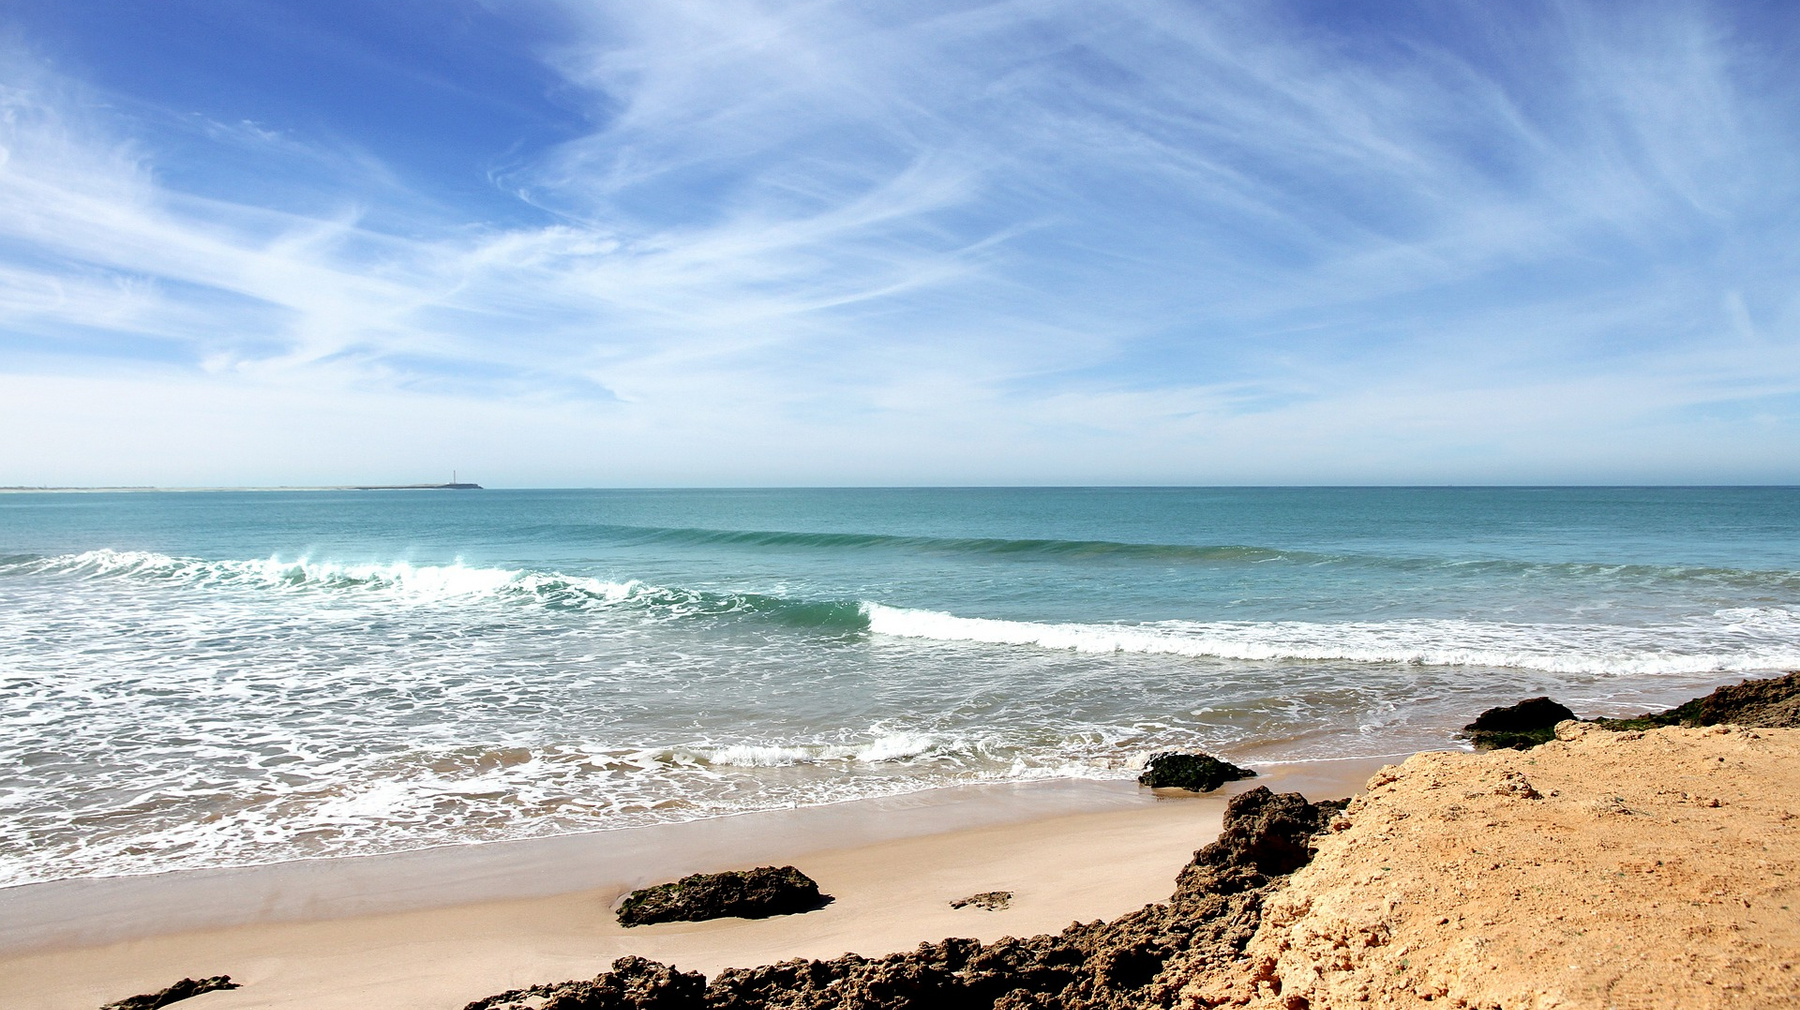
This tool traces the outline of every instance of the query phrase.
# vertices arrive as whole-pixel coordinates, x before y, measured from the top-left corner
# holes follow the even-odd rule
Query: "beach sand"
[[[1710,1008],[1800,1006],[1800,730],[1714,727],[1617,733],[1564,722],[1557,741],[1525,752],[1424,753],[1375,776],[1347,812],[1348,828],[1322,837],[1317,854],[1269,904],[1244,964],[1255,981],[1199,978],[1187,994],[1192,1006],[1251,1006],[1261,1010],[1363,1006],[1442,1006],[1484,1008]]]
[[[456,1008],[473,999],[533,983],[594,976],[623,954],[636,954],[711,974],[722,968],[855,952],[875,956],[950,936],[993,938],[1058,931],[1073,921],[1111,918],[1169,895],[1176,874],[1196,849],[1216,836],[1226,796],[1256,783],[1323,796],[1351,794],[1381,760],[1278,766],[1256,780],[1206,796],[1143,790],[1128,782],[1068,783],[947,790],[894,799],[515,844],[465,847],[396,856],[14,888],[0,895],[0,973],[8,998],[26,993],[31,1008],[92,1010],[107,1001],[160,989],[180,978],[228,974],[244,987],[185,1000],[183,1010],[307,1007]],[[628,889],[686,873],[795,862],[837,900],[820,911],[757,921],[734,919],[622,929],[610,911]],[[949,907],[952,900],[993,889],[1013,891],[1012,905],[1001,911]]]

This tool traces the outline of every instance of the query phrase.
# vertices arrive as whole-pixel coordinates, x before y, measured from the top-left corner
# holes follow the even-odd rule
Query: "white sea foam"
[[[851,748],[848,756],[862,762],[885,762],[902,760],[922,755],[934,749],[936,743],[930,735],[906,733],[888,733],[867,744]]]
[[[1800,666],[1800,616],[1781,608],[1728,609],[1716,612],[1712,619],[1660,626],[1522,624],[1453,619],[1376,622],[1213,622],[1169,621],[1134,624],[1044,623],[960,617],[953,614],[864,604],[872,633],[906,638],[1034,647],[1089,653],[1129,653],[1247,661],[1334,661],[1358,663],[1501,668],[1588,675],[1671,674],[1756,671]]]
[[[58,571],[89,576],[137,575],[197,585],[245,585],[291,589],[330,587],[387,590],[425,598],[489,595],[511,585],[531,585],[525,571],[452,565],[414,565],[405,561],[361,564],[299,559],[283,561],[278,555],[264,559],[215,561],[171,556],[150,552],[105,549],[43,559],[34,566],[42,572]],[[594,583],[603,592],[620,592],[624,586]]]
[[[772,746],[744,744],[738,744],[712,750],[706,753],[706,761],[711,765],[741,767],[783,767],[811,761],[816,755],[804,747]]]
[[[130,576],[203,588],[245,588],[295,592],[326,590],[360,591],[398,601],[424,603],[510,596],[537,598],[548,602],[612,604],[643,597],[681,595],[681,591],[649,586],[637,580],[613,581],[520,569],[468,566],[458,562],[446,565],[414,564],[409,562],[359,563],[299,559],[210,560],[172,556],[151,552],[103,549],[37,560],[28,566],[37,571],[89,577]]]
[[[904,732],[877,733],[874,740],[862,743],[801,746],[739,744],[703,751],[707,764],[718,766],[751,767],[780,767],[827,762],[853,762],[876,763],[901,761],[926,754],[939,747],[938,741],[930,735]],[[953,744],[951,749],[962,749],[960,745]]]
[[[0,883],[346,854],[555,833],[880,795],[958,782],[1129,776],[1147,750],[1192,747],[1230,755],[1234,746],[1302,757],[1444,745],[1448,728],[1495,700],[1549,692],[1584,712],[1635,704],[1641,686],[1722,671],[1800,667],[1800,617],[1784,606],[1741,606],[1645,626],[1476,621],[1045,623],[980,619],[935,612],[695,590],[521,568],[281,559],[211,561],[146,552],[98,551],[0,563],[7,603],[0,615]],[[743,612],[794,617],[790,625],[687,620]],[[1090,654],[1168,656],[1177,660],[1079,662]],[[1696,692],[1658,695],[1658,706]]]

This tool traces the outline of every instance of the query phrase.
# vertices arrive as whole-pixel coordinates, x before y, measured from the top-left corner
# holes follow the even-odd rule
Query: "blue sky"
[[[840,3],[236,0],[24,0],[0,12],[0,484],[259,484],[467,478],[498,486],[749,484],[1800,482],[1800,8],[1790,3]]]

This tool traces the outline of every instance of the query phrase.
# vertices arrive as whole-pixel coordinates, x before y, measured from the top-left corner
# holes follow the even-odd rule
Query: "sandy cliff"
[[[1317,857],[1266,903],[1263,922],[1236,971],[1194,978],[1181,996],[1189,1007],[1242,1006],[1288,1010],[1424,1004],[1516,1010],[1541,1007],[1729,1007],[1800,1006],[1800,730],[1715,727],[1618,733],[1566,722],[1557,741],[1529,751],[1421,754],[1376,776],[1331,832],[1319,839]]]

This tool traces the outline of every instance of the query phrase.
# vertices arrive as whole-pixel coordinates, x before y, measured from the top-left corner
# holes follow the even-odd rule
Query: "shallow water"
[[[1485,706],[1547,692],[1587,714],[1673,703],[1738,676],[1800,667],[1800,489],[1138,489],[132,493],[0,495],[0,883],[243,863],[559,833],[895,793],[957,782],[1125,776],[1153,749],[1191,746],[1259,762],[1392,754],[1453,744],[1453,730]]]

